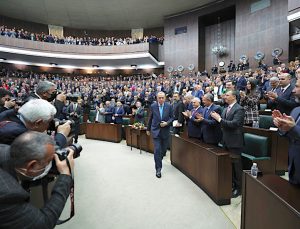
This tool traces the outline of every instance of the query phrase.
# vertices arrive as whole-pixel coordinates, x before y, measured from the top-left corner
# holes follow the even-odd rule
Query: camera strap
[[[75,206],[74,202],[75,204],[74,197],[74,175],[71,168],[70,163],[67,157],[66,156],[66,161],[72,178],[72,182],[70,192],[70,201],[71,205],[70,212],[70,217],[64,220],[58,220],[56,224],[57,225],[59,225],[69,221],[75,214]]]

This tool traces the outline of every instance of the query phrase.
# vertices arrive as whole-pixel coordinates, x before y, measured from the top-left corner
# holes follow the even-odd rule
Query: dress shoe
[[[158,169],[156,172],[156,176],[157,178],[161,178],[161,169]]]
[[[156,177],[159,178],[161,178],[161,173],[156,173]]]
[[[234,189],[232,192],[232,198],[235,198],[241,195],[241,193],[239,189]]]

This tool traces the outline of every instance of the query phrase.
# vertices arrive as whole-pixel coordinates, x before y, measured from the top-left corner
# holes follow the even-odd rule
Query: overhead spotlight
[[[5,58],[0,58],[0,61],[4,61],[8,59]]]
[[[132,64],[131,67],[133,68],[137,68],[137,65],[136,64]]]
[[[50,63],[51,66],[57,66],[59,64],[54,63]]]
[[[93,68],[99,68],[99,65],[92,65]]]

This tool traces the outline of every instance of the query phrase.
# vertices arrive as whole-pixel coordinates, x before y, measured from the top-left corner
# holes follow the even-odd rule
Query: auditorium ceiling
[[[170,15],[176,14],[203,6],[212,2],[216,2],[216,0],[25,0],[0,0],[0,15],[2,15],[18,19],[39,23],[57,25],[74,28],[83,29],[123,30],[135,28],[149,28],[162,27],[164,17]]]

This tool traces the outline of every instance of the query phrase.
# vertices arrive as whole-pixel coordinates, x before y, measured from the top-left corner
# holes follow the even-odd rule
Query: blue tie
[[[161,120],[163,117],[163,106],[161,105],[160,104],[159,109]]]

